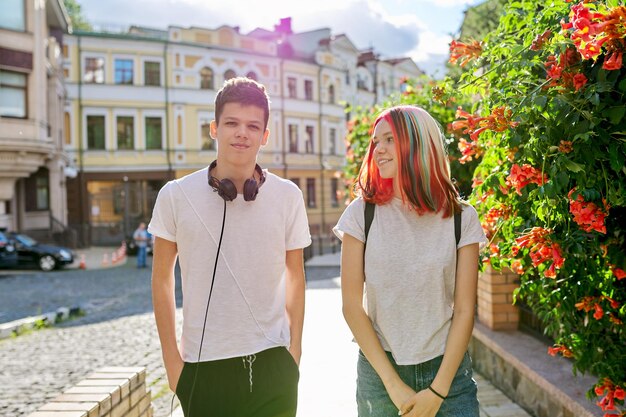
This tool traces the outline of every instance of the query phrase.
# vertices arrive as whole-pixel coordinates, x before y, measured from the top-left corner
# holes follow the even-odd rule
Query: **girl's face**
[[[374,160],[379,170],[381,177],[387,179],[395,179],[398,172],[398,164],[394,140],[391,129],[388,122],[382,119],[377,125],[373,132],[372,141],[374,145]]]

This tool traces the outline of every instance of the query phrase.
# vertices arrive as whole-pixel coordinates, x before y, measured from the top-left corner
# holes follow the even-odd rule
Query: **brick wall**
[[[27,417],[153,417],[153,410],[151,404],[151,393],[146,388],[145,378],[146,374],[144,367],[106,367],[98,370],[33,413]]]
[[[519,287],[519,276],[512,271],[504,269],[501,271],[494,271],[489,265],[485,271],[479,274],[478,287],[478,320],[493,330],[517,330],[519,322],[519,311],[517,307],[512,304],[513,300],[512,295],[514,290]]]

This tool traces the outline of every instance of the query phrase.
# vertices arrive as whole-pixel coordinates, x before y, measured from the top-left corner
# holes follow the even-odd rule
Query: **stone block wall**
[[[144,367],[106,367],[98,370],[28,416],[29,417],[152,417],[154,412],[151,403],[151,393],[146,388],[146,372]]]

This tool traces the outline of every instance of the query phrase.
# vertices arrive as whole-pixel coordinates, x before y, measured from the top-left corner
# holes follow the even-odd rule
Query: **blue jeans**
[[[357,404],[359,417],[397,417],[398,410],[391,400],[380,378],[360,350],[357,366]],[[473,378],[470,355],[466,353],[453,380],[447,399],[443,402],[435,417],[479,417],[479,412],[477,396],[477,385]],[[391,354],[387,352],[388,357],[401,379],[409,386],[417,392],[427,388],[433,382],[442,361],[443,355],[426,362],[415,365],[397,365]]]
[[[137,248],[137,266],[138,268],[142,268],[147,266],[146,263],[147,247],[146,246],[142,247],[141,246]]]

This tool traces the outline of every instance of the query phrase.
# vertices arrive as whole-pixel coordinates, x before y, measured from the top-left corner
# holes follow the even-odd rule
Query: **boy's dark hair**
[[[244,77],[236,77],[225,81],[223,86],[217,94],[215,101],[215,120],[218,125],[225,104],[230,103],[238,103],[245,106],[255,106],[261,108],[264,112],[264,118],[265,124],[264,128],[267,128],[269,116],[269,107],[270,101],[264,86],[254,80]]]

